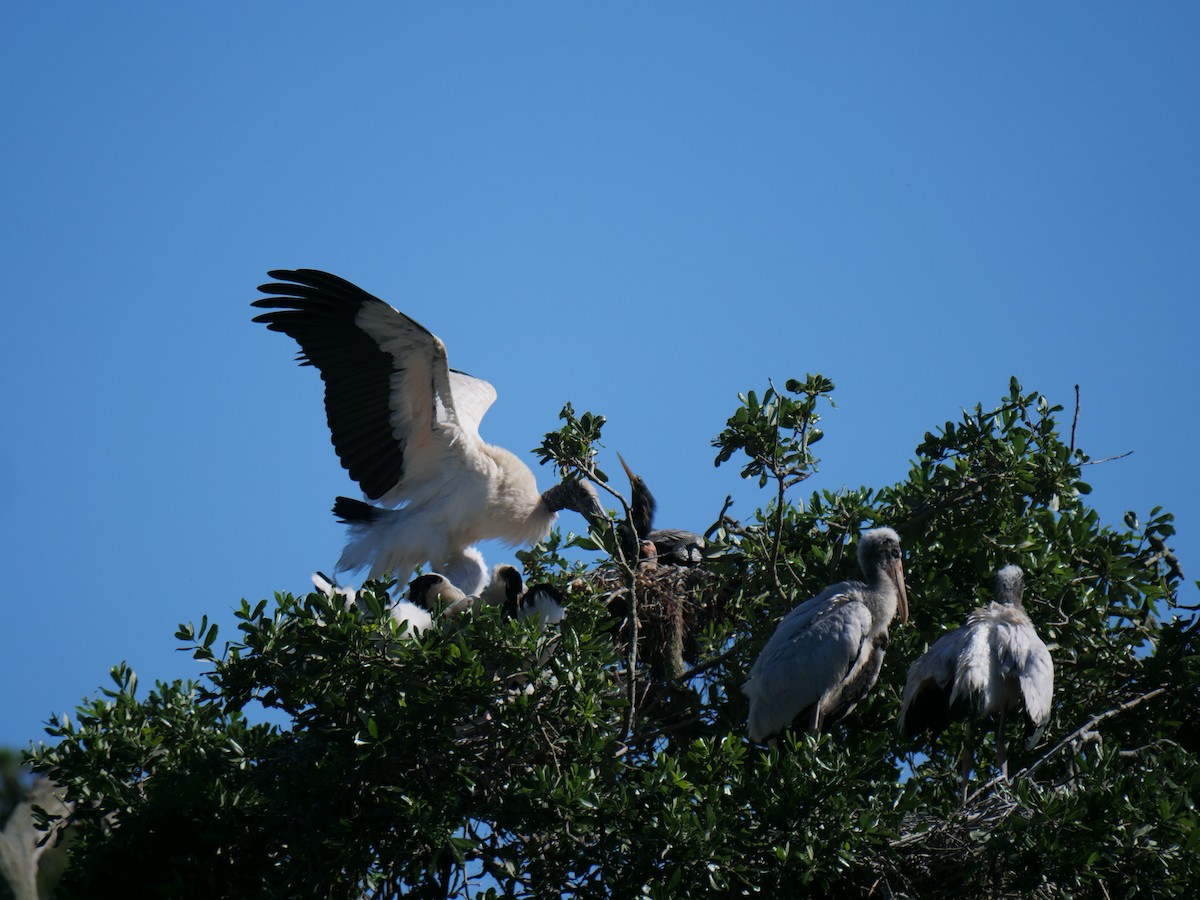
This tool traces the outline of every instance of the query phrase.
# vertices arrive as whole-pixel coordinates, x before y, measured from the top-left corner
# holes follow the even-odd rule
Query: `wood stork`
[[[849,581],[833,584],[786,615],[760,654],[741,690],[749,698],[748,737],[761,743],[776,736],[794,721],[816,733],[824,724],[846,716],[876,682],[883,660],[891,621],[897,614],[902,623],[907,621],[908,608],[899,538],[894,530],[884,527],[865,532],[858,543],[858,561],[867,582]]]
[[[427,573],[414,579],[408,584],[407,602],[432,612],[441,611],[443,615],[452,617],[460,615],[471,608],[479,597],[475,595],[469,595],[458,588],[446,577],[437,573]]]
[[[633,559],[635,547],[639,550],[638,556],[662,564],[686,566],[698,566],[702,559],[706,541],[697,533],[680,529],[664,529],[654,530],[653,523],[657,505],[643,478],[632,471],[622,456],[618,453],[618,458],[630,482],[630,518],[628,523],[622,523],[618,530],[627,557]],[[637,534],[638,545],[634,544],[633,530]]]
[[[522,596],[516,608],[516,617],[521,621],[534,616],[543,625],[559,624],[566,617],[566,599],[562,592],[552,584],[542,583],[533,586]]]
[[[514,566],[506,564],[499,564],[493,568],[491,579],[488,585],[481,594],[481,600],[486,603],[499,605],[505,608],[516,608],[523,590],[523,580],[520,573]]]
[[[432,628],[433,620],[431,612],[424,607],[405,599],[399,599],[389,607],[388,613],[397,626],[405,625],[407,633],[414,636],[425,630]]]
[[[354,604],[357,598],[357,590],[337,585],[336,581],[322,572],[317,571],[311,575],[311,580],[318,591],[331,599],[340,596],[347,608]]]
[[[1049,720],[1053,695],[1053,661],[1023,607],[1024,572],[1016,565],[1005,565],[995,575],[995,601],[987,607],[974,609],[963,626],[942,636],[909,668],[898,727],[905,737],[913,738],[927,730],[935,737],[952,721],[966,720],[963,751],[960,759],[964,801],[972,762],[971,743],[971,720],[997,716],[997,765],[1006,779],[1008,774],[1004,738],[1005,716],[1022,702],[1031,733],[1030,746],[1037,741]]]
[[[277,281],[259,287],[267,296],[251,304],[267,311],[253,320],[293,338],[300,346],[299,362],[317,367],[325,384],[325,407],[333,445],[343,465],[373,504],[339,497],[333,510],[351,532],[337,567],[339,571],[369,567],[371,579],[390,571],[403,584],[417,565],[428,561],[468,595],[479,592],[487,581],[487,569],[473,543],[494,538],[516,547],[546,538],[560,509],[573,509],[586,517],[605,516],[592,485],[568,479],[539,494],[531,469],[511,452],[482,440],[477,429],[497,395],[491,384],[449,368],[445,344],[423,326],[350,282],[315,269],[269,271]]]
[[[428,608],[405,599],[401,599],[392,604],[388,610],[390,617],[399,625],[406,623],[406,629],[409,635],[415,635],[422,631],[432,627],[432,617]],[[348,609],[355,605],[358,591],[337,585],[336,581],[318,570],[312,576],[313,584],[320,592],[331,598],[340,597]]]
[[[523,591],[523,580],[519,572],[514,566],[502,564],[494,568],[491,581],[480,597],[484,603],[500,605],[508,616],[520,620],[533,616],[548,624],[558,624],[565,616],[565,599],[561,591],[552,584],[542,583],[532,586],[527,591]]]

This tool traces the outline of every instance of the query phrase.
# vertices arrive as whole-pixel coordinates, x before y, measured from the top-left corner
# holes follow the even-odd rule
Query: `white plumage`
[[[561,592],[551,584],[543,583],[531,587],[521,599],[517,609],[517,618],[522,621],[533,616],[543,625],[557,625],[566,617],[565,598]]]
[[[398,626],[404,623],[407,635],[414,636],[432,626],[432,617],[428,609],[404,598],[392,604],[387,611]],[[340,586],[332,579],[319,571],[312,574],[312,581],[317,590],[331,598],[341,598],[347,610],[356,604],[358,591]]]
[[[393,604],[388,611],[390,616],[397,626],[404,624],[407,633],[414,636],[419,635],[422,631],[432,628],[433,620],[431,613],[426,609],[402,598]]]
[[[342,600],[348,610],[354,604],[357,598],[357,591],[353,589],[339,586],[334,579],[330,578],[318,570],[312,574],[311,580],[318,591],[331,599],[339,596]]]
[[[460,615],[473,607],[478,595],[468,595],[453,584],[443,575],[436,573],[420,575],[408,584],[407,602],[430,612],[452,617]]]
[[[490,582],[480,595],[483,602],[489,604],[498,605],[510,610],[518,604],[523,588],[523,580],[519,571],[513,566],[509,564],[499,564],[493,568]]]
[[[883,660],[890,622],[898,613],[901,622],[907,621],[908,609],[898,534],[890,528],[879,528],[861,535],[857,558],[867,582],[849,581],[835,584],[788,612],[760,654],[742,688],[749,700],[748,734],[753,741],[764,741],[777,735],[798,718],[802,727],[818,732],[824,723],[847,715],[876,682]]]
[[[349,282],[318,270],[271,271],[270,276],[288,282],[264,284],[258,289],[271,296],[254,301],[253,306],[270,310],[254,319],[297,340],[302,364],[317,366],[325,385],[325,405],[332,441],[342,463],[373,504],[341,497],[333,510],[350,528],[350,537],[336,568],[340,571],[368,567],[371,579],[390,572],[403,584],[416,566],[427,561],[468,594],[478,593],[487,581],[487,569],[474,543],[495,538],[515,547],[546,538],[560,509],[570,508],[588,517],[604,516],[592,485],[569,479],[540,494],[532,470],[511,452],[481,440],[478,426],[497,395],[491,384],[449,368],[444,344],[423,326]]]
[[[985,608],[974,609],[963,626],[942,636],[909,668],[898,727],[906,737],[914,737],[927,730],[935,737],[952,721],[967,720],[968,728],[961,760],[964,793],[971,765],[970,720],[997,715],[997,764],[1004,776],[1008,774],[1003,732],[1006,714],[1022,704],[1035,742],[1050,718],[1053,695],[1053,663],[1048,649],[1038,635],[1022,604],[1023,574],[1019,567],[1009,564],[996,573],[995,601]]]

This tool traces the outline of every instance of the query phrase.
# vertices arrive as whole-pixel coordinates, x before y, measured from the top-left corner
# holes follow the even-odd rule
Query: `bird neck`
[[[898,606],[898,591],[894,582],[883,570],[878,570],[873,577],[869,585],[865,602],[871,612],[876,628],[886,630],[891,621],[895,617]]]

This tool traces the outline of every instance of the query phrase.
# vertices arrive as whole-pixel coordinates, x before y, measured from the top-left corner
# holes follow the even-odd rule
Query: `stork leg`
[[[996,741],[997,749],[997,765],[1004,779],[1008,781],[1008,775],[1007,756],[1005,746],[1004,730],[1006,713],[1002,708],[999,713],[999,718]]]
[[[438,569],[449,581],[467,595],[478,595],[488,583],[489,573],[483,555],[474,547],[467,547],[459,552],[448,555]]]
[[[964,732],[963,747],[959,759],[961,777],[962,805],[966,805],[968,795],[969,775],[973,766],[972,743],[972,722],[968,719],[964,725]]]

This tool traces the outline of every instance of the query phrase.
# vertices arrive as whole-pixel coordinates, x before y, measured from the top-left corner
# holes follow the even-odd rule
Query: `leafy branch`
[[[810,446],[823,439],[823,431],[816,426],[821,419],[817,409],[822,399],[835,406],[830,396],[835,387],[831,380],[819,374],[809,374],[803,381],[788,379],[782,394],[771,381],[761,400],[754,391],[738,395],[741,405],[728,420],[725,428],[711,444],[720,449],[713,464],[720,466],[740,451],[750,459],[741,469],[741,477],[748,479],[757,478],[760,488],[775,480],[776,496],[773,506],[774,520],[768,552],[768,566],[778,591],[777,563],[782,536],[786,491],[815,474],[819,460],[811,453]]]

